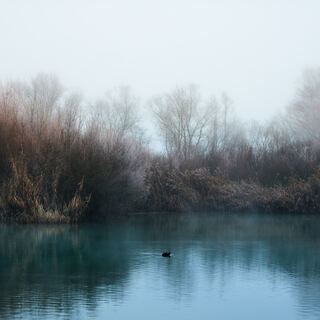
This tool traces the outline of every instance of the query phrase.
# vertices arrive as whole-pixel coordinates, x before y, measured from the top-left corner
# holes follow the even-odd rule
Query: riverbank
[[[280,185],[272,187],[265,187],[253,182],[239,181],[241,182],[230,181],[220,175],[213,175],[206,169],[180,171],[176,169],[161,168],[156,166],[149,169],[145,177],[144,196],[140,198],[139,202],[133,202],[132,207],[125,210],[110,212],[102,215],[86,216],[91,196],[81,196],[82,185],[69,204],[55,204],[55,211],[47,205],[47,210],[41,202],[44,197],[39,190],[33,190],[34,185],[25,177],[19,177],[25,180],[22,184],[26,190],[19,190],[21,184],[17,183],[9,187],[10,195],[5,198],[8,202],[6,206],[7,210],[16,209],[15,213],[1,210],[1,221],[6,222],[31,223],[72,223],[105,220],[108,216],[147,213],[194,212],[201,211],[238,213],[243,212],[316,214],[320,212],[320,170],[306,180],[298,179],[291,179],[287,185]],[[20,204],[19,211],[16,210]]]
[[[21,223],[72,223],[103,220],[116,213],[120,215],[135,212],[187,212],[191,211],[234,212],[252,211],[259,212],[320,213],[320,150],[317,132],[301,135],[301,130],[291,116],[267,125],[244,125],[236,119],[226,100],[204,106],[197,98],[199,93],[188,87],[174,90],[149,103],[164,146],[163,152],[150,151],[147,137],[139,121],[137,99],[128,88],[118,89],[113,95],[91,105],[85,105],[79,96],[65,91],[56,77],[39,75],[30,82],[0,84],[0,220]],[[299,106],[311,107],[303,98],[298,96]],[[310,114],[304,114],[306,122]],[[291,115],[298,111],[289,110]]]
[[[155,167],[151,169],[147,178],[148,191],[149,190],[147,207],[152,208],[158,211],[197,211],[201,210],[221,212],[221,211],[236,212],[246,212],[250,211],[261,212],[313,213],[320,213],[320,172],[319,170],[306,180],[295,178],[290,179],[287,185],[281,185],[270,187],[266,187],[253,181],[231,181],[220,175],[213,175],[206,169],[187,170],[185,171],[163,169]]]

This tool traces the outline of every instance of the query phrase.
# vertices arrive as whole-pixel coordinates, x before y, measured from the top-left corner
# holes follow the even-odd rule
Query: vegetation
[[[138,177],[141,170],[143,171],[144,143],[135,126],[134,117],[130,115],[134,110],[134,98],[128,90],[119,90],[112,96],[94,106],[96,112],[84,119],[81,111],[82,103],[79,96],[67,94],[56,78],[40,74],[30,84],[22,83],[12,83],[1,86],[0,93],[0,180],[1,185],[0,200],[0,215],[3,220],[13,220],[21,222],[74,222],[82,219],[102,217],[112,211],[122,211],[130,209],[141,191],[141,184]],[[107,120],[111,114],[112,121]]]
[[[238,181],[233,181],[226,178],[219,174],[212,175],[208,169],[200,169],[180,171],[176,169],[172,169],[154,166],[148,170],[146,178],[146,184],[148,188],[148,207],[154,210],[167,211],[186,211],[193,210],[218,211],[241,212],[248,211],[271,212],[310,213],[320,213],[320,170],[305,180],[294,178],[287,184],[270,187],[263,186],[257,182],[252,181],[250,182],[244,180]]]
[[[124,87],[109,93],[105,98],[88,107],[79,95],[68,93],[56,78],[48,75],[38,75],[29,83],[16,82],[3,84],[0,89],[0,219],[6,221],[17,221],[23,223],[75,222],[83,220],[104,218],[111,213],[130,212],[139,210],[166,211],[206,210],[215,211],[241,211],[256,210],[266,212],[272,211],[318,213],[320,204],[320,151],[319,147],[320,127],[320,70],[307,71],[295,98],[282,115],[264,125],[255,123],[243,125],[236,117],[231,99],[224,93],[219,100],[213,97],[204,102],[195,86],[178,88],[170,93],[153,98],[148,104],[163,142],[164,150],[162,154],[150,151],[139,116],[139,101],[128,88]]]

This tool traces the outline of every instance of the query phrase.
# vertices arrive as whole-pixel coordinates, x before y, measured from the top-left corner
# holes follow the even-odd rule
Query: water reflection
[[[201,215],[166,215],[138,216],[115,220],[104,225],[60,226],[0,226],[0,318],[54,319],[58,316],[65,319],[98,318],[127,318],[135,315],[141,318],[176,318],[193,319],[197,316],[203,319],[215,316],[219,319],[232,319],[237,318],[256,319],[259,311],[259,319],[286,319],[320,319],[320,218],[311,216],[267,215]],[[166,259],[161,257],[161,251],[167,249],[175,253],[174,258]]]

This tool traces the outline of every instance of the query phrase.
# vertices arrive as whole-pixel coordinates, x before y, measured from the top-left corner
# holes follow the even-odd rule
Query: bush
[[[146,174],[146,185],[148,189],[148,198],[147,203],[152,210],[161,211],[187,211],[202,210],[219,212],[223,211],[236,212],[250,211],[267,212],[315,213],[320,213],[320,168],[316,173],[306,180],[296,178],[292,178],[288,185],[280,185],[272,187],[264,187],[253,181],[230,181],[218,172],[213,175],[205,168],[193,170],[180,171],[174,168],[157,164],[151,167]]]

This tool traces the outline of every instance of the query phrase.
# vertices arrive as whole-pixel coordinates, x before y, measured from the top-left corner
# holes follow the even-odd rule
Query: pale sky
[[[219,94],[224,90],[231,96],[241,117],[246,118],[265,119],[285,106],[293,97],[298,80],[305,68],[320,66],[320,0],[109,0],[0,0],[0,80],[26,80],[40,72],[55,73],[66,87],[84,92],[87,97],[94,99],[102,96],[107,89],[123,84],[130,85],[136,94],[146,100],[155,94],[166,92],[178,85],[193,83],[198,84],[204,94]]]

